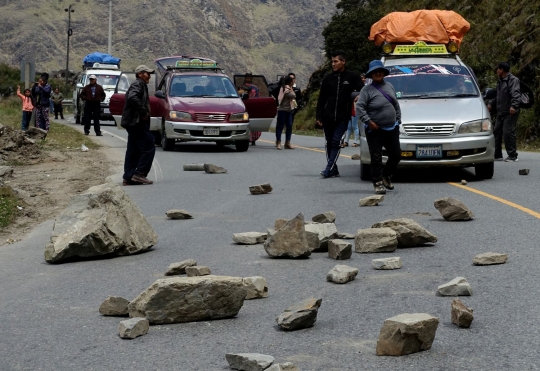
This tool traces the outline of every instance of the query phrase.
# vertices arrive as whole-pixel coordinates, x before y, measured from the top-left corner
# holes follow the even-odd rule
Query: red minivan
[[[241,94],[237,91],[242,88],[234,85],[231,79],[218,67],[216,62],[210,59],[184,56],[173,56],[155,60],[157,71],[155,78],[151,80],[149,88],[151,109],[151,130],[155,132],[155,137],[160,140],[163,151],[173,150],[176,143],[192,141],[215,142],[219,145],[235,144],[237,151],[247,151],[249,147],[250,131],[268,131],[277,112],[275,99],[269,95],[250,98],[248,94]],[[116,92],[110,99],[110,110],[119,128],[127,87],[134,77],[133,73],[121,76]]]

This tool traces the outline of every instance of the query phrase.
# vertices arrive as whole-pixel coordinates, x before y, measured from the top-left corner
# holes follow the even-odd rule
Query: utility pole
[[[108,54],[111,55],[112,55],[112,0],[109,0],[109,25],[108,44]]]
[[[68,18],[67,37],[67,50],[66,63],[65,76],[65,80],[66,88],[68,85],[68,76],[70,75],[69,70],[69,46],[70,38],[72,35],[72,31],[70,21],[71,23],[71,13],[75,11],[72,9],[72,5],[68,5],[70,6],[64,10],[69,13],[68,14]]]

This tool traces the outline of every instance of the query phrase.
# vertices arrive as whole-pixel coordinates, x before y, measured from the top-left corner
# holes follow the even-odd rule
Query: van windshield
[[[448,65],[418,65],[410,65],[388,66],[390,73],[385,79],[393,85],[398,99],[417,99],[477,97],[479,93],[478,89],[468,69],[462,66]]]
[[[172,78],[169,94],[172,97],[193,97],[226,98],[238,98],[239,96],[231,81],[226,76],[198,75],[179,75]]]
[[[105,90],[110,89],[115,89],[118,81],[119,77],[118,75],[106,75],[96,74],[97,80],[97,84],[101,85]]]

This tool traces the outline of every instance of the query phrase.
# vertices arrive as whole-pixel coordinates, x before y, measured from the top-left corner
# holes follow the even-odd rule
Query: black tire
[[[371,171],[370,164],[366,164],[362,163],[360,165],[360,176],[361,180],[366,181],[370,181],[371,179]]]
[[[161,136],[161,142],[162,150],[165,151],[170,151],[174,150],[175,144],[175,140],[173,139],[169,139],[167,138],[165,129],[163,126]]]
[[[248,140],[236,140],[235,143],[236,151],[239,152],[244,152],[248,150],[249,148],[250,141]]]
[[[475,164],[475,170],[476,178],[479,179],[492,179],[494,174],[494,162],[488,162],[490,163]]]

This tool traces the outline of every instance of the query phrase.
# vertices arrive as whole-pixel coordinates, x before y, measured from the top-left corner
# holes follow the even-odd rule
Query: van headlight
[[[249,119],[249,114],[246,112],[241,112],[243,113],[239,113],[231,114],[231,115],[229,119],[230,122],[237,122],[248,121]]]
[[[458,131],[458,134],[467,134],[483,132],[487,132],[491,131],[491,121],[488,119],[485,119],[481,120],[477,120],[461,124],[461,125]]]
[[[170,111],[169,115],[171,119],[177,120],[180,121],[193,121],[192,118],[191,114],[187,112],[177,111]]]

